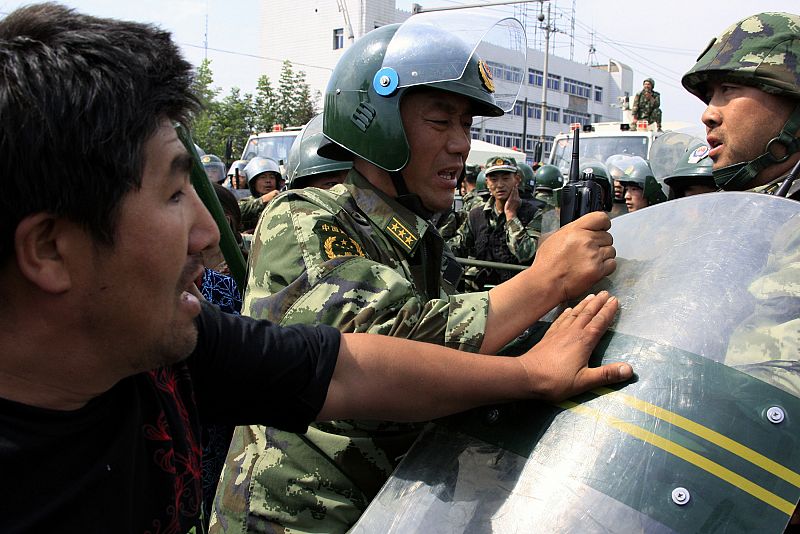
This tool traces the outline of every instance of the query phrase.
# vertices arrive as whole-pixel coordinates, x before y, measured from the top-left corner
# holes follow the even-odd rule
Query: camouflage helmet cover
[[[785,95],[800,99],[800,16],[787,13],[769,12],[751,16],[729,27],[718,37],[714,39],[699,57],[696,64],[683,76],[682,83],[685,88],[703,101],[707,101],[706,84],[711,79],[719,79],[756,87],[768,93]]]
[[[286,166],[286,177],[288,189],[305,187],[308,177],[330,172],[336,172],[350,169],[353,162],[328,159],[318,155],[318,148],[328,142],[322,132],[323,114],[319,114],[308,122],[301,132],[295,139],[289,151]]]
[[[643,82],[642,84],[644,85],[644,83],[649,82],[650,82],[651,86],[651,88],[655,89],[655,83],[653,78],[646,78]]]
[[[535,173],[535,190],[553,190],[561,188],[563,185],[563,176],[559,168],[554,165],[547,164],[541,166]]]
[[[387,171],[398,171],[408,163],[409,148],[400,113],[400,102],[408,90],[419,85],[465,96],[473,105],[472,114],[501,117],[506,106],[498,106],[499,80],[493,80],[490,67],[477,54],[485,28],[476,23],[466,23],[475,18],[449,18],[460,22],[457,27],[460,32],[484,28],[476,43],[464,41],[463,35],[446,30],[451,25],[442,13],[424,13],[412,17],[402,25],[386,25],[372,31],[358,40],[342,55],[329,81],[325,94],[323,132],[333,143],[322,146],[318,154],[332,159],[351,160],[354,154]],[[514,21],[520,38],[511,41],[521,50],[521,65],[525,60],[524,30],[516,19],[503,19]],[[520,84],[516,82],[516,87],[508,108],[512,107]],[[498,24],[495,18],[489,27]]]

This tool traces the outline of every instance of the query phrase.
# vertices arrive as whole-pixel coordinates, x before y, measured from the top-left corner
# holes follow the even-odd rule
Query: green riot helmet
[[[486,180],[485,171],[481,170],[477,176],[476,187],[475,191],[478,196],[485,199],[489,197],[489,192]]]
[[[349,170],[352,166],[352,162],[335,160],[322,157],[318,153],[319,147],[328,142],[322,132],[323,114],[319,114],[308,122],[301,132],[295,139],[289,151],[286,166],[286,177],[288,189],[299,189],[306,186],[309,178],[327,173],[337,173]]]
[[[371,31],[345,50],[330,78],[325,94],[323,132],[333,143],[320,148],[320,155],[334,159],[352,160],[355,155],[391,173],[405,167],[410,157],[409,147],[400,112],[400,102],[410,88],[423,86],[461,95],[471,100],[474,115],[499,116],[512,108],[525,72],[526,39],[521,24],[515,19],[483,16],[485,9],[460,12],[431,12],[414,15],[401,25],[387,25]],[[505,74],[494,77],[485,59],[495,58]]]
[[[714,171],[714,178],[718,187],[728,190],[743,190],[764,169],[774,164],[783,162],[792,154],[800,150],[800,140],[794,136],[800,126],[800,16],[787,13],[762,13],[748,17],[731,26],[711,42],[692,68],[682,77],[682,84],[687,90],[708,104],[707,84],[711,81],[724,81],[755,87],[767,93],[785,96],[795,100],[796,106],[781,130],[766,146],[763,154],[750,161],[736,163]],[[773,144],[782,145],[786,151],[784,157],[776,157],[771,150]]]
[[[535,181],[534,172],[531,166],[530,166],[525,163],[521,162],[517,163],[518,171],[520,175],[520,182],[519,189],[521,197],[526,198],[531,198],[535,189]]]
[[[613,186],[608,167],[602,162],[595,160],[590,160],[581,164],[579,168],[579,175],[581,180],[586,181],[592,181],[598,183],[602,190],[602,204],[603,208],[606,212],[611,211],[613,204]]]
[[[265,173],[272,173],[276,175],[276,189],[279,190],[283,187],[283,181],[279,165],[274,159],[258,156],[251,159],[245,168],[245,174],[247,177],[249,190],[254,197],[261,196],[255,189],[254,181],[259,176]]]
[[[563,185],[563,176],[558,166],[546,164],[541,166],[534,174],[535,182],[535,190],[537,191],[541,190],[551,192],[562,187]]]
[[[619,154],[610,157],[606,160],[606,164],[609,171],[609,178],[620,181],[623,185],[632,184],[641,188],[644,196],[650,206],[667,200],[667,195],[662,186],[655,177],[653,172],[646,160],[638,156],[633,156],[625,154]]]
[[[715,183],[712,170],[713,162],[708,156],[710,148],[705,142],[702,141],[687,148],[681,160],[670,174],[663,179],[664,183],[671,189],[675,198],[680,198],[685,196],[685,189],[690,186],[695,185],[700,185],[715,189]]]
[[[222,183],[225,179],[226,175],[225,171],[225,167],[221,159],[215,155],[211,154],[202,155],[200,159],[207,176],[212,183]]]

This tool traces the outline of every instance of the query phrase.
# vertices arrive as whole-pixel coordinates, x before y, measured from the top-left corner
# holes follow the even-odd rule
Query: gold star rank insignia
[[[416,243],[419,239],[417,235],[404,225],[396,217],[392,217],[385,230],[401,245],[409,252],[413,250]]]
[[[313,232],[319,238],[321,253],[325,259],[332,259],[340,257],[355,256],[365,256],[359,243],[346,234],[337,224],[325,221],[318,221],[315,226]]]

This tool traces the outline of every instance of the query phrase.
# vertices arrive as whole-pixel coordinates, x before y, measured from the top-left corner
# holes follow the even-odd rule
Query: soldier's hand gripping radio
[[[608,186],[599,177],[595,178],[593,169],[589,166],[582,174],[579,170],[579,137],[580,129],[576,128],[573,133],[573,149],[570,169],[567,182],[561,190],[560,199],[560,223],[562,227],[588,213],[595,211],[610,211],[612,207],[612,199]]]

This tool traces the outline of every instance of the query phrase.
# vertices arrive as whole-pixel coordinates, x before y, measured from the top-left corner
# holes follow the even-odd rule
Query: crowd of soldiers
[[[1,451],[8,511],[0,521],[4,530],[109,530],[247,532],[344,532],[351,528],[409,449],[425,421],[479,405],[523,398],[560,400],[594,388],[631,379],[634,370],[624,361],[588,368],[588,356],[612,321],[619,304],[606,292],[587,296],[558,317],[540,343],[518,358],[482,357],[496,354],[557,305],[579,297],[617,268],[608,214],[593,211],[542,238],[565,181],[555,166],[534,168],[506,157],[489,158],[484,169],[465,168],[473,116],[502,116],[488,64],[470,49],[460,78],[407,83],[401,78],[427,53],[464,48],[446,29],[423,26],[429,37],[387,70],[382,63],[400,24],[378,28],[348,46],[331,76],[323,110],[299,134],[284,166],[268,157],[234,162],[227,171],[215,155],[202,159],[209,179],[241,198],[227,213],[232,230],[253,232],[239,318],[197,299],[193,285],[220,236],[188,180],[191,147],[175,128],[197,105],[188,88],[189,68],[166,33],[148,26],[83,16],[51,3],[21,9],[0,22],[4,79],[0,84],[4,172],[4,198],[40,204],[6,205],[2,271],[3,367],[0,371],[4,441]],[[582,162],[581,175],[601,182],[609,200],[620,193],[629,211],[710,189],[752,190],[800,198],[800,183],[785,179],[800,154],[800,17],[787,14],[758,14],[731,27],[710,46],[681,81],[708,105],[702,119],[709,131],[708,145],[687,147],[685,160],[660,184],[642,158],[614,157],[605,162]],[[28,146],[54,150],[53,187],[36,189],[7,167],[32,160]],[[18,142],[33,112],[59,138]],[[462,286],[464,269],[456,257],[523,266],[519,272],[476,264]],[[61,82],[84,106],[53,106],[48,96]],[[88,216],[86,202],[75,202],[68,190],[104,195]],[[454,190],[464,181],[463,210],[453,211]],[[89,141],[84,108],[100,117]],[[107,145],[136,154],[136,158],[100,154]],[[108,192],[108,176],[119,176],[120,189]],[[769,116],[756,125],[749,121],[755,111]],[[89,63],[94,76],[73,76]],[[90,41],[106,53],[85,54]],[[91,158],[67,143],[94,151]],[[797,294],[784,301],[797,310]],[[100,90],[90,84],[109,78]]]

